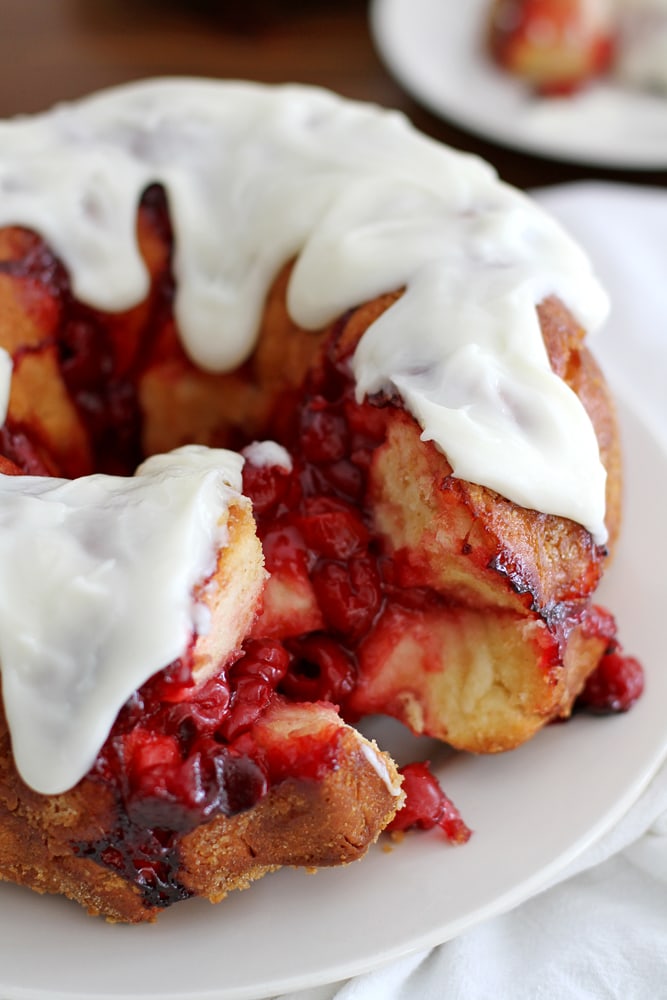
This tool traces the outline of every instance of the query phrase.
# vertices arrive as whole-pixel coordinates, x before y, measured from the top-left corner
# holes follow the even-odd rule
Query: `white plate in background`
[[[561,98],[544,98],[533,95],[523,83],[498,69],[488,57],[484,48],[484,24],[491,0],[372,0],[370,11],[370,24],[376,45],[389,70],[410,93],[435,113],[480,136],[518,150],[558,160],[610,168],[667,170],[667,97],[621,86],[607,79],[592,84],[576,96]]]

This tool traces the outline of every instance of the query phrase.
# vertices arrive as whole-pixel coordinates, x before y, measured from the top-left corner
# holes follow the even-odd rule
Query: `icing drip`
[[[597,327],[606,313],[606,300],[583,253],[543,211],[518,192],[500,183],[489,165],[436,144],[414,131],[400,115],[347,101],[315,89],[190,80],[162,80],[121,87],[41,115],[0,124],[0,223],[19,223],[39,230],[68,265],[76,294],[95,307],[117,311],[137,303],[146,291],[147,280],[135,239],[136,208],[141,193],[150,183],[161,182],[167,191],[175,234],[176,314],[185,347],[197,364],[212,371],[234,368],[252,352],[266,291],[282,264],[297,256],[287,301],[295,322],[313,330],[374,295],[406,286],[406,296],[367,331],[353,360],[360,393],[396,388],[429,437],[445,452],[456,474],[491,487],[517,503],[577,520],[604,542],[604,473],[591,423],[575,395],[551,372],[534,308],[546,294],[558,294],[588,331]]]
[[[204,617],[193,598],[193,588],[214,570],[217,549],[225,544],[228,502],[246,502],[240,496],[242,459],[233,453],[190,446],[146,461],[132,478],[94,475],[71,481],[44,477],[3,477],[0,510],[0,566],[12,568],[0,587],[0,654],[3,694],[17,768],[26,782],[42,793],[60,793],[75,784],[91,766],[120,708],[143,681],[180,656]]]

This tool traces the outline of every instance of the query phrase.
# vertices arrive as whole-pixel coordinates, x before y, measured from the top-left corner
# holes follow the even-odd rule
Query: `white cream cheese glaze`
[[[192,446],[144,461],[133,478],[94,475],[71,481],[41,477],[3,477],[0,511],[0,567],[10,567],[0,586],[0,654],[3,694],[16,765],[24,780],[40,793],[57,793],[72,787],[90,768],[124,702],[147,678],[179,657],[204,619],[194,600],[193,589],[214,570],[217,550],[226,543],[226,514],[230,498],[240,504],[242,458],[234,453]]]
[[[277,87],[183,79],[151,81],[121,87],[33,117],[0,123],[0,223],[31,226],[46,238],[68,267],[76,295],[94,307],[115,311],[137,303],[148,287],[136,240],[136,210],[142,192],[151,182],[164,185],[175,234],[176,316],[184,345],[196,364],[213,371],[234,368],[252,352],[265,294],[282,264],[296,257],[287,303],[295,322],[312,330],[379,293],[405,287],[405,295],[365,333],[352,361],[359,394],[397,390],[424,430],[448,457],[456,475],[487,485],[520,504],[578,520],[603,542],[605,476],[592,426],[576,396],[551,372],[534,307],[548,294],[557,294],[589,332],[600,326],[608,305],[584,254],[538,206],[500,182],[487,164],[443,147],[416,133],[402,116],[298,86]],[[4,477],[0,483],[1,565],[21,565],[17,585],[0,584],[0,657],[3,685],[18,766],[25,780],[42,792],[60,791],[84,775],[124,699],[155,671],[178,656],[198,618],[190,594],[211,557],[221,481],[238,483],[241,459],[222,458],[225,473],[214,472],[200,450],[182,457],[151,458],[133,480],[95,476],[74,482]],[[8,394],[9,368],[0,364],[0,401]]]
[[[592,425],[575,395],[551,372],[534,308],[546,294],[558,294],[588,331],[598,327],[608,305],[583,253],[539,207],[498,180],[491,166],[420,136],[401,116],[310,88],[167,79],[123,86],[37,116],[0,123],[0,224],[21,223],[42,232],[68,266],[76,294],[96,307],[115,310],[135,304],[146,291],[146,276],[135,239],[136,208],[142,190],[153,181],[166,186],[175,233],[176,313],[185,348],[199,365],[216,371],[234,367],[251,354],[266,291],[282,264],[297,255],[287,301],[294,320],[314,329],[376,294],[406,286],[406,296],[369,329],[353,358],[360,395],[395,386],[429,437],[447,454],[456,474],[491,487],[519,504],[578,520],[604,541],[604,474]]]

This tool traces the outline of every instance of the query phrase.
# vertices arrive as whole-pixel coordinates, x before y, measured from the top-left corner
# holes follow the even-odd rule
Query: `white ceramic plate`
[[[430,743],[416,747],[391,725],[384,734],[399,756],[430,755],[440,779],[475,832],[467,846],[451,848],[435,833],[411,835],[388,852],[378,844],[364,861],[346,868],[309,875],[301,871],[281,871],[215,907],[194,899],[165,912],[156,926],[115,927],[87,917],[76,905],[8,885],[0,886],[0,996],[5,1000],[99,1000],[103,999],[235,1000],[268,996],[352,976],[413,950],[435,945],[527,898],[618,819],[641,792],[667,751],[664,706],[667,702],[667,671],[663,671],[664,567],[667,563],[667,534],[660,530],[667,487],[667,457],[627,407],[622,408],[629,483],[624,538],[601,599],[616,612],[626,649],[639,655],[647,667],[647,695],[627,715],[603,718],[578,717],[566,724],[549,728],[516,752],[489,758],[448,755]]]
[[[437,114],[485,138],[519,150],[559,160],[612,168],[667,169],[667,98],[603,81],[570,98],[548,99],[533,96],[523,84],[495,67],[487,57],[483,45],[484,20],[490,0],[373,0],[369,19],[376,44],[390,71],[419,100]]]

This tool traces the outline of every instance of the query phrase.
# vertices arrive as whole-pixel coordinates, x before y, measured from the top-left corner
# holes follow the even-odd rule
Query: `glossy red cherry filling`
[[[283,765],[267,752],[265,740],[254,741],[254,727],[281,696],[277,691],[294,658],[278,640],[247,640],[240,657],[202,684],[194,684],[186,657],[146,682],[124,706],[89,775],[113,784],[129,817],[141,827],[168,827],[184,833],[217,814],[231,816],[255,805],[274,782]],[[302,741],[292,777],[316,780],[330,757],[329,749],[314,736],[308,746]]]
[[[258,532],[263,544],[267,569],[296,589],[305,582],[312,589],[319,627],[294,636],[290,612],[284,621],[272,620],[272,632],[280,637],[290,653],[290,664],[278,690],[293,700],[327,700],[342,706],[354,687],[357,670],[355,648],[372,627],[384,603],[381,545],[369,526],[363,503],[369,454],[381,442],[383,430],[373,418],[370,432],[359,419],[353,427],[346,412],[353,404],[351,380],[334,364],[331,378],[326,379],[326,369],[307,393],[287,443],[294,465],[288,474],[283,467],[257,467],[247,462],[244,471],[244,492],[253,500]],[[364,404],[358,409],[370,409],[370,404]]]
[[[624,653],[616,635],[616,625],[614,619],[605,609],[593,606],[588,624],[589,631],[607,640],[607,648],[597,667],[588,678],[583,690],[577,700],[576,707],[600,714],[624,712],[630,709],[643,693],[645,681],[643,668],[637,659]]]
[[[629,710],[642,694],[644,689],[644,670],[636,658],[624,655],[619,646],[613,651],[607,653],[601,660],[594,672],[590,675],[578,700],[578,705],[603,714],[622,712]]]
[[[413,828],[429,830],[439,826],[449,843],[460,844],[468,841],[472,832],[465,823],[453,802],[444,794],[430,768],[428,762],[414,762],[400,769],[403,779],[403,787],[406,797],[405,803],[388,826],[388,832],[400,832]]]
[[[112,474],[125,474],[137,466],[141,460],[140,439],[140,411],[135,386],[132,380],[115,374],[114,353],[108,329],[100,314],[71,301],[66,305],[66,313],[59,341],[61,371],[70,395],[89,434],[96,471]]]
[[[374,450],[384,442],[390,408],[401,403],[381,397],[358,404],[347,358],[339,356],[336,336],[331,339],[322,365],[310,377],[290,428],[282,441],[289,450],[294,468],[256,466],[247,461],[244,471],[244,492],[251,498],[268,570],[297,587],[307,578],[321,619],[321,628],[294,636],[289,614],[284,622],[271,621],[292,657],[277,690],[292,700],[311,701],[322,699],[336,703],[348,718],[347,701],[355,686],[359,668],[356,652],[389,602],[425,610],[442,601],[431,589],[399,585],[396,565],[386,557],[383,541],[373,530],[367,503],[368,471]],[[471,834],[425,764],[415,764],[403,769],[406,803],[390,829],[439,825],[451,843],[463,843]]]
[[[194,684],[189,657],[184,657],[145,683],[125,705],[87,778],[111,788],[118,802],[119,826],[99,842],[74,845],[78,855],[93,857],[141,885],[150,905],[167,905],[185,892],[178,879],[178,836],[219,815],[232,816],[256,805],[269,788],[288,777],[317,781],[335,764],[336,744],[326,734],[302,735],[285,749],[256,734],[254,728],[280,696],[276,689],[288,670],[292,655],[276,640],[248,640],[239,658],[203,684]]]

